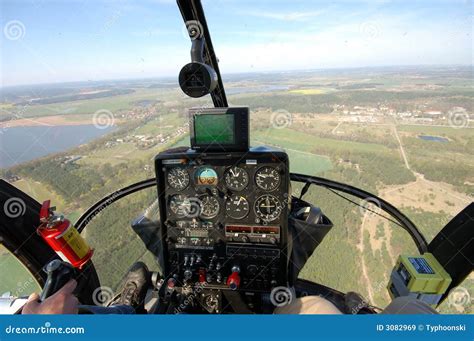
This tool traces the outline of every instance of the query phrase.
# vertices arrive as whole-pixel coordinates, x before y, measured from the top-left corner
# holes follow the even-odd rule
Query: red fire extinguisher
[[[56,209],[50,207],[50,199],[43,202],[40,212],[40,225],[37,230],[37,232],[46,242],[60,257],[64,261],[68,262],[76,268],[82,268],[92,257],[93,251],[72,224],[62,215],[56,215],[54,211]]]

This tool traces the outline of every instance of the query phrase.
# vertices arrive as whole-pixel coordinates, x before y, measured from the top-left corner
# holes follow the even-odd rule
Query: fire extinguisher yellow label
[[[63,237],[66,242],[76,254],[79,258],[83,258],[89,251],[89,247],[86,243],[85,241],[76,229],[71,225],[66,231],[63,235]]]

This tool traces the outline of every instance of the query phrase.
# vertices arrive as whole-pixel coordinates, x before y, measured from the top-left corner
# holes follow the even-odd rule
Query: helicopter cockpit
[[[74,226],[79,233],[109,238],[106,232],[88,232],[87,227],[105,215],[113,219],[107,208],[129,196],[140,195],[143,205],[137,204],[130,211],[143,211],[131,223],[131,228],[148,254],[134,257],[155,264],[145,306],[149,314],[202,313],[224,314],[231,313],[269,313],[296,298],[311,295],[324,297],[346,314],[374,314],[381,311],[360,296],[346,293],[312,281],[301,279],[299,275],[305,264],[332,228],[333,222],[318,205],[304,198],[311,188],[324,188],[352,205],[361,206],[348,196],[375,203],[383,213],[375,213],[406,231],[416,247],[418,254],[398,257],[388,282],[383,284],[392,298],[408,296],[435,307],[445,300],[450,289],[458,285],[471,273],[474,256],[472,247],[474,204],[470,204],[460,213],[429,243],[414,223],[396,207],[378,196],[351,185],[319,177],[292,172],[292,159],[285,150],[274,146],[250,146],[249,107],[229,105],[203,9],[200,0],[177,0],[191,43],[191,62],[184,66],[179,75],[179,84],[184,94],[195,99],[209,94],[214,106],[187,109],[190,144],[162,151],[153,158],[155,177],[115,191],[94,204],[78,218]],[[18,226],[30,226],[30,233],[39,225],[41,205],[11,185],[3,183],[1,193],[2,199],[20,196],[28,208],[28,214],[17,220],[1,216],[5,232],[4,243],[13,247],[18,241]],[[91,260],[73,272],[79,283],[78,298],[85,304],[98,304],[96,297],[109,295],[97,273],[92,255]],[[35,247],[39,253],[35,255],[24,253],[22,261],[32,266],[41,267],[59,256],[36,234],[25,242],[24,247]],[[54,274],[37,273],[36,278],[49,294],[69,277],[72,273]],[[130,242],[117,236],[119,248]],[[107,259],[106,252],[97,248],[94,252]],[[122,271],[109,264],[108,272]],[[128,214],[128,207],[122,207],[123,214]]]

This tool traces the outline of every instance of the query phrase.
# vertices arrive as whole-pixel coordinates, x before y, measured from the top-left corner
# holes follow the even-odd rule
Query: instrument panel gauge
[[[200,217],[204,219],[211,219],[218,215],[220,208],[220,206],[219,201],[213,196],[207,195],[200,198],[201,204],[201,210]]]
[[[225,171],[224,176],[224,180],[227,188],[232,189],[230,190],[240,191],[246,188],[249,182],[249,176],[246,170],[240,167],[236,166],[229,168]]]
[[[187,216],[187,215],[190,210],[190,202],[188,197],[184,195],[180,194],[170,196],[168,205],[172,213],[181,218]]]
[[[282,206],[278,198],[272,195],[267,194],[259,197],[255,202],[255,210],[256,216],[266,222],[272,221],[278,218],[282,211]]]
[[[226,208],[225,206],[227,216],[234,219],[241,219],[245,218],[248,214],[250,209],[249,208],[249,203],[245,197],[238,195],[234,195],[229,198],[226,202]]]
[[[167,175],[167,181],[169,185],[169,186],[178,191],[180,191],[184,189],[189,185],[190,179],[188,172],[183,168],[177,167],[173,167],[175,168],[170,168]]]
[[[199,168],[195,173],[195,181],[196,185],[203,186],[216,186],[218,182],[218,176],[216,172],[213,168],[207,167],[202,167],[204,168]]]
[[[279,186],[280,182],[280,175],[277,169],[269,166],[264,166],[259,169],[255,174],[255,181],[257,186],[261,189],[266,191],[270,191],[274,190]]]

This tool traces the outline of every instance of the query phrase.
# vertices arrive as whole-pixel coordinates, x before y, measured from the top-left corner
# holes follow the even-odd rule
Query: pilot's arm
[[[42,302],[39,301],[39,295],[36,293],[31,294],[27,302],[23,308],[22,314],[78,314],[78,299],[73,293],[73,292],[77,285],[76,281],[73,279],[68,282],[59,290],[54,294]]]

